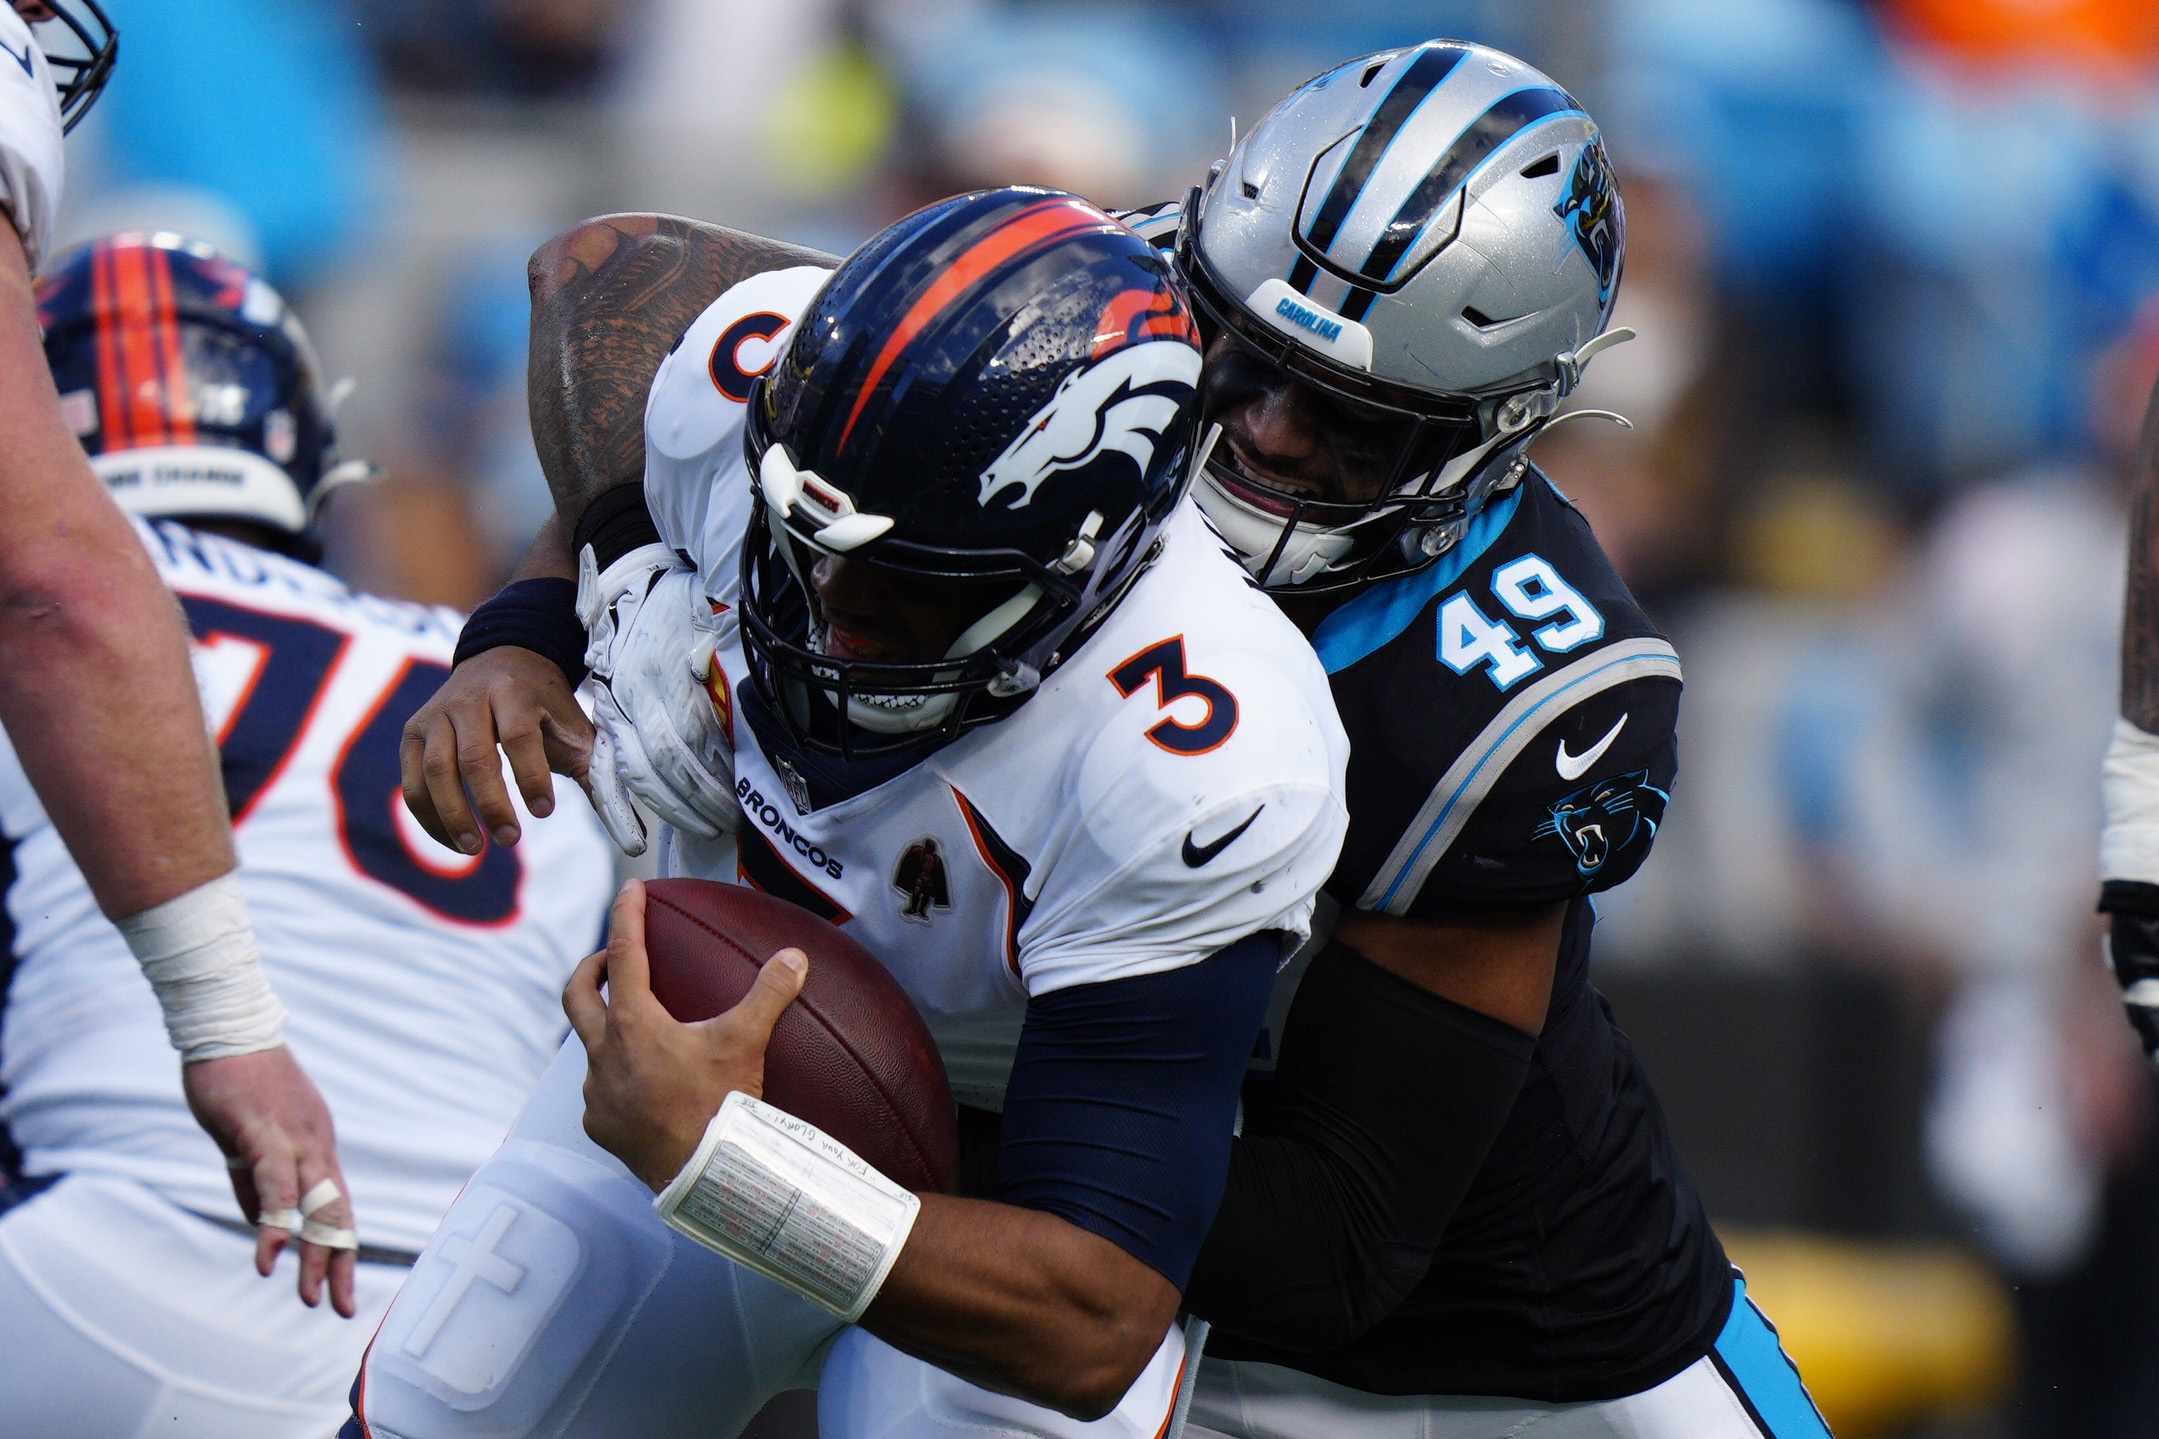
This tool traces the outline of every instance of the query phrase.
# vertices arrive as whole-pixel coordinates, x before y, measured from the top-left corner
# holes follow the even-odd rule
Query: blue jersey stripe
[[[1795,1365],[1784,1352],[1774,1327],[1746,1295],[1744,1280],[1735,1275],[1735,1290],[1730,1318],[1713,1346],[1717,1360],[1764,1427],[1768,1439],[1831,1439],[1830,1431],[1805,1388]]]
[[[1471,521],[1461,540],[1432,564],[1392,582],[1379,584],[1330,613],[1313,634],[1313,644],[1328,674],[1337,673],[1385,646],[1405,631],[1429,601],[1449,586],[1491,546],[1512,520],[1521,500],[1520,485],[1499,499],[1487,504]]]

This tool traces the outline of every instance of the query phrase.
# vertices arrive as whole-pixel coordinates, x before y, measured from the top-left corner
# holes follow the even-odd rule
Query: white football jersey
[[[1261,928],[1307,935],[1316,891],[1333,867],[1347,820],[1338,796],[1348,749],[1321,668],[1306,642],[1227,554],[1189,504],[1166,524],[1164,551],[1100,628],[1011,716],[973,729],[891,780],[843,801],[809,809],[784,757],[769,755],[741,711],[748,662],[732,626],[721,647],[744,831],[709,844],[673,835],[665,861],[673,872],[755,883],[842,924],[895,974],[928,1019],[962,1101],[998,1107],[1029,996],[1191,964]],[[738,558],[753,499],[742,443],[743,404],[723,392],[771,365],[827,272],[809,267],[760,275],[723,294],[691,327],[657,374],[646,411],[646,496],[665,541],[695,562],[711,600],[732,607],[739,592]]]
[[[29,27],[8,5],[0,5],[0,110],[0,197],[22,238],[33,274],[46,254],[63,183],[62,128],[56,88],[46,60]]]
[[[563,1037],[559,990],[576,961],[596,947],[613,884],[612,850],[582,797],[568,791],[549,820],[526,819],[522,843],[468,857],[434,843],[408,814],[400,796],[398,745],[404,722],[447,676],[461,619],[454,612],[357,594],[321,570],[172,523],[136,524],[197,634],[196,669],[233,812],[242,880],[271,984],[288,1010],[287,1041],[330,1105],[364,1244],[419,1251],[466,1178],[498,1144]],[[10,748],[0,744],[0,815],[14,972],[0,1019],[0,1112],[32,1175],[95,1170],[134,1177],[201,1214],[229,1216],[234,1206],[221,1156],[189,1114],[156,999],[118,933],[104,920]]]

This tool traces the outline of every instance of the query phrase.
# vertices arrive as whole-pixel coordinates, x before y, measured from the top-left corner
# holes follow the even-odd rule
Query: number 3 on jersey
[[[1564,620],[1537,628],[1529,638],[1548,653],[1565,653],[1604,634],[1604,618],[1588,600],[1563,580],[1546,560],[1529,553],[1494,570],[1490,589],[1501,605],[1518,618],[1531,621],[1552,620],[1564,614]],[[1543,665],[1508,623],[1488,617],[1466,591],[1453,594],[1442,603],[1436,618],[1438,658],[1460,675],[1484,665],[1493,684],[1504,691]]]
[[[446,666],[413,659],[400,671],[344,739],[327,777],[339,844],[355,869],[448,919],[478,926],[504,923],[516,916],[522,865],[514,851],[488,844],[477,858],[456,854],[419,835],[417,845],[402,823],[398,744],[406,721],[449,674]],[[256,611],[202,596],[182,595],[182,602],[206,662],[201,666],[207,707],[223,717],[217,737],[223,776],[235,827],[241,825],[283,771],[316,721],[320,699],[346,649],[347,637],[337,630],[299,618]]]
[[[1162,750],[1181,755],[1205,754],[1226,742],[1236,727],[1239,713],[1236,699],[1228,689],[1212,679],[1187,673],[1183,639],[1181,635],[1152,644],[1111,670],[1108,677],[1120,695],[1129,698],[1143,688],[1151,677],[1155,682],[1157,708],[1166,709],[1181,698],[1196,697],[1206,705],[1204,714],[1195,725],[1182,723],[1173,714],[1147,729],[1147,737]]]

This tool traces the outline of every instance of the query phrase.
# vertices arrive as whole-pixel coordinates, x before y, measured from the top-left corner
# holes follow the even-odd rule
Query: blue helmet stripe
[[[1423,51],[1391,89],[1356,142],[1314,220],[1306,239],[1313,248],[1326,252],[1387,148],[1418,106],[1450,74],[1468,52],[1460,46],[1434,44]]]
[[[1370,280],[1384,282],[1391,279],[1402,259],[1445,202],[1494,151],[1520,131],[1541,120],[1564,113],[1582,113],[1576,101],[1564,91],[1548,86],[1515,91],[1498,100],[1462,132],[1392,218],[1359,272]]]

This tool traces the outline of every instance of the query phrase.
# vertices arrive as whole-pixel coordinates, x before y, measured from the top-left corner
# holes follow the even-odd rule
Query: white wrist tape
[[[2127,880],[2159,884],[2159,738],[2118,717],[2102,765],[2103,826],[2100,849],[2101,880]]]
[[[171,900],[116,923],[158,996],[172,1044],[187,1063],[253,1053],[281,1046],[284,1010],[266,981],[237,873],[230,873]]]
[[[816,1127],[737,1091],[728,1096],[687,1165],[656,1199],[654,1207],[666,1223],[692,1239],[788,1287],[849,1324],[869,1307],[910,1233],[921,1201]]]

